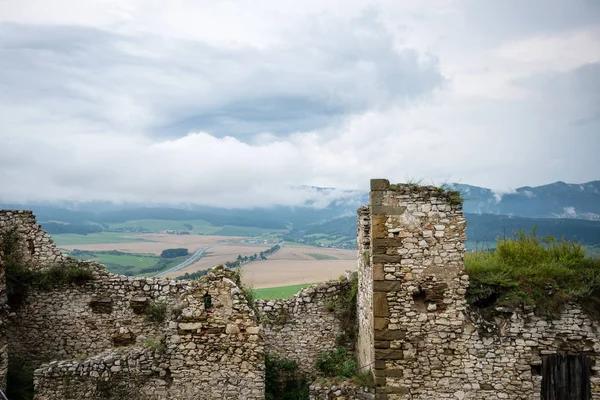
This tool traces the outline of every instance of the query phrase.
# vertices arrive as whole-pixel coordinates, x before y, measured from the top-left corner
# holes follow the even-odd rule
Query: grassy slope
[[[541,239],[532,234],[531,236],[521,233],[516,239],[499,241],[496,250],[467,253],[465,257],[465,269],[470,278],[470,285],[467,297],[471,304],[484,307],[494,304],[516,307],[534,305],[537,313],[551,315],[560,310],[561,306],[571,301],[577,301],[589,310],[600,311],[600,259],[587,258],[583,246],[566,240],[556,241],[552,238]]]
[[[294,295],[304,288],[313,285],[311,284],[300,284],[296,285],[277,287],[271,288],[255,289],[256,298],[263,299],[280,299],[290,297]]]

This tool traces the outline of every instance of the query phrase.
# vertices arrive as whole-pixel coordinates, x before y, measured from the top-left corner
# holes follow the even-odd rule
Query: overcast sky
[[[424,2],[409,0],[169,0],[0,0],[0,201],[87,200],[189,202],[230,206],[296,204],[311,194],[289,188],[305,185],[367,190],[370,178],[388,177],[391,181],[421,180],[425,183],[461,182],[505,192],[520,186],[545,184],[559,180],[576,183],[600,179],[600,0],[431,0]]]

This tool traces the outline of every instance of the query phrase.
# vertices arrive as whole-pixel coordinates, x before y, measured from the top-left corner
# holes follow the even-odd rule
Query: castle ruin
[[[60,252],[29,211],[0,211],[0,239],[13,245],[0,248],[0,388],[5,389],[9,358],[26,359],[34,365],[35,399],[265,399],[265,352],[275,352],[297,362],[299,371],[315,376],[314,363],[320,353],[336,348],[340,337],[348,328],[331,309],[331,303],[343,300],[352,282],[347,278],[306,288],[290,299],[274,301],[259,300],[249,305],[236,273],[218,266],[200,280],[194,281],[126,277],[108,273],[101,264],[73,259]],[[562,368],[573,400],[600,400],[600,325],[576,305],[568,304],[557,318],[548,320],[522,310],[496,309],[491,319],[467,304],[465,296],[469,282],[463,262],[466,222],[462,214],[462,205],[453,192],[413,185],[392,185],[386,180],[371,180],[370,204],[358,209],[358,276],[356,352],[360,369],[374,372],[375,388],[361,388],[349,383],[314,382],[311,386],[311,399],[409,400],[448,399],[542,399],[542,392],[551,393],[553,383],[543,379],[551,369]],[[53,285],[31,287],[15,304],[7,304],[5,267],[15,255],[33,273],[54,273],[58,270],[89,274],[86,279],[63,280]]]

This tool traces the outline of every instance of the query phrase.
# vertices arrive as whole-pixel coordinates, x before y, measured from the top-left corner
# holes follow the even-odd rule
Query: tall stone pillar
[[[464,319],[465,302],[464,293],[469,279],[462,274],[466,223],[462,213],[462,200],[458,192],[449,192],[431,186],[427,187],[406,184],[394,185],[383,179],[373,179],[371,183],[370,205],[371,223],[370,236],[372,276],[372,297],[374,358],[372,367],[377,387],[377,399],[403,399],[426,398],[421,376],[440,372],[442,378],[444,369],[451,360],[438,357],[439,352],[452,351],[452,335],[460,332]]]

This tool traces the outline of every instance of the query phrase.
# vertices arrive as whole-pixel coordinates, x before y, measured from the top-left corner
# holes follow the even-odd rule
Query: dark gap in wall
[[[541,376],[542,374],[542,365],[540,364],[538,365],[531,365],[531,372],[532,376]]]
[[[7,376],[6,396],[11,400],[29,400],[33,399],[34,393],[34,368],[29,362],[18,358],[9,357]]]
[[[212,299],[211,295],[207,293],[203,296],[204,306],[204,307],[206,310],[211,308],[212,306]]]
[[[32,239],[28,239],[27,241],[28,245],[29,253],[33,256],[35,252],[35,247],[34,240]]]
[[[426,296],[425,292],[419,288],[419,290],[413,294],[413,298],[414,308],[419,312],[425,312],[427,311]]]

